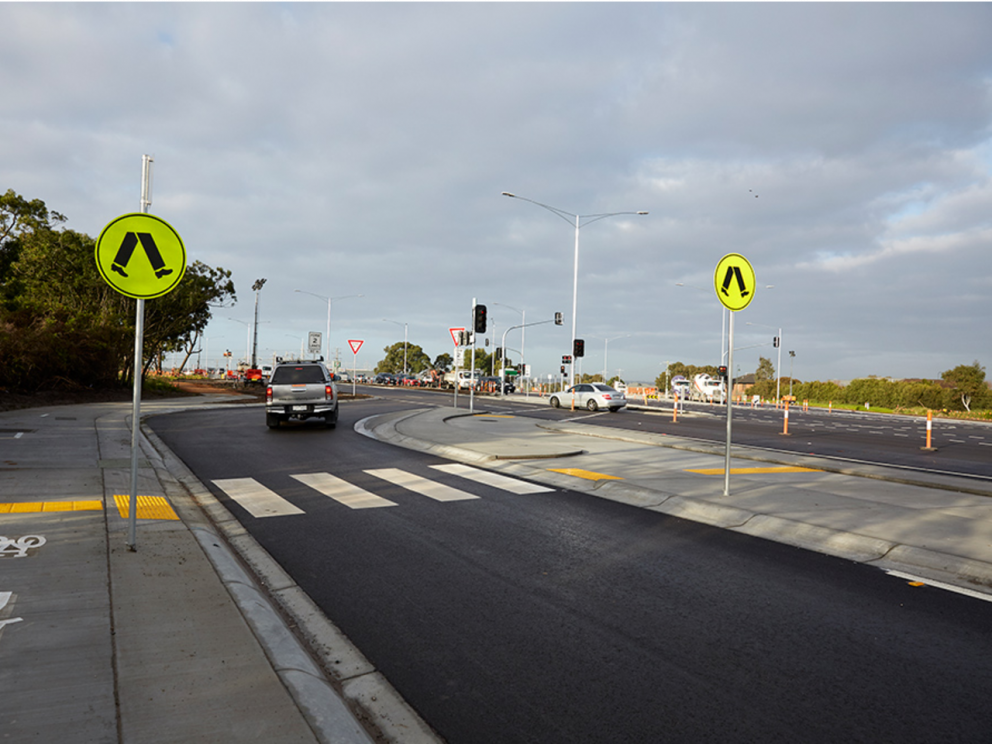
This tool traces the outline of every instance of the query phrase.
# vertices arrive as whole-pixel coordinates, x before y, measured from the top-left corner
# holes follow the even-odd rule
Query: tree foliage
[[[406,357],[407,371],[413,375],[431,368],[431,360],[419,345],[405,343],[401,341],[382,349],[387,355],[378,362],[374,370],[375,373],[402,373],[404,369],[404,347],[406,347]]]
[[[964,409],[970,411],[973,403],[982,406],[986,404],[989,397],[988,387],[985,383],[985,370],[976,359],[971,365],[961,365],[942,373],[942,380],[950,386],[952,393],[961,403]]]
[[[755,381],[758,382],[775,379],[775,371],[773,363],[768,359],[763,357],[759,357],[759,363],[755,373]]]
[[[66,218],[48,210],[41,200],[28,201],[9,190],[0,200],[0,374],[0,386],[26,390],[71,386],[95,387],[126,383],[132,374],[136,301],[117,293],[101,278],[94,258],[95,240],[82,233],[56,226]],[[162,297],[146,301],[143,371],[158,352],[173,349],[202,332],[210,318],[212,308],[236,299],[230,273],[195,261],[175,290]]]

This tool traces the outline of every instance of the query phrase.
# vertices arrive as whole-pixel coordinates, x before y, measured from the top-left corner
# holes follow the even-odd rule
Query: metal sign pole
[[[469,384],[470,392],[470,404],[469,409],[470,413],[474,413],[474,378],[476,350],[475,314],[476,302],[476,298],[472,299],[472,311],[471,315],[472,321],[472,352],[470,374]]]
[[[142,365],[145,300],[139,297],[136,308],[133,381],[133,402],[132,406],[130,484],[127,547],[132,552],[136,551],[137,495],[141,393],[142,383]],[[142,167],[142,180],[140,204],[140,211],[146,214],[151,203],[150,187],[152,157],[143,154]]]
[[[731,444],[732,422],[732,398],[729,388],[725,397],[727,410],[726,415],[726,443],[724,497],[730,495]],[[732,387],[733,373],[734,321],[735,311],[729,311],[728,354],[728,371],[727,384],[728,388]]]

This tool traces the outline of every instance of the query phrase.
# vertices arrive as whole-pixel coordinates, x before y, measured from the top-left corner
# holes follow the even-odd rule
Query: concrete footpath
[[[130,461],[130,403],[109,403],[20,410],[0,414],[0,728],[4,741],[154,744],[158,742],[373,742],[432,743],[438,738],[217,500],[147,428],[141,434],[136,551],[126,549]],[[585,415],[557,423],[478,411],[499,403],[477,400],[477,415],[446,407],[376,416],[355,425],[360,434],[505,473],[863,562],[983,593],[992,587],[992,487],[973,481],[796,456],[774,455],[735,446],[730,496],[723,496],[723,448],[692,441],[582,424]],[[191,400],[143,402],[142,415],[223,404],[231,396],[203,396]]]

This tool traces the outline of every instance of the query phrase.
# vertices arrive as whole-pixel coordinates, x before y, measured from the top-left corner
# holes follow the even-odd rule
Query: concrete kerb
[[[150,429],[142,426],[142,435],[148,451],[154,451],[163,467],[166,492],[222,580],[305,719],[321,742],[412,742],[416,744],[438,744],[441,740],[340,630],[328,620],[308,596],[255,539]]]
[[[530,472],[525,477],[558,487],[588,493],[619,502],[711,525],[889,570],[911,573],[923,578],[959,586],[992,588],[992,563],[894,542],[866,535],[827,528],[778,517],[614,481],[587,481],[549,472]],[[723,455],[723,447],[692,442],[677,442],[673,437],[613,430],[576,424],[549,424],[536,421],[535,426],[565,433],[626,441],[716,455]],[[787,465],[802,464],[826,471],[912,485],[967,492],[953,486],[886,476],[882,471],[869,474],[852,469],[848,472],[841,468],[825,466],[822,459],[802,456],[784,459],[741,454],[735,446],[734,457]],[[430,443],[391,431],[393,420],[373,421],[374,416],[361,422],[365,436],[423,451],[433,451]],[[453,459],[470,460],[485,467],[498,467],[493,458],[479,457],[477,452],[447,447]],[[406,419],[422,414],[424,410],[405,413],[401,418]],[[992,495],[981,490],[977,495]]]

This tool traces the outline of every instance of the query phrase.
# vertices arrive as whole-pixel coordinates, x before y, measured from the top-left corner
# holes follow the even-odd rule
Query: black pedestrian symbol
[[[749,294],[739,266],[728,266],[721,290],[725,296],[729,297],[728,288],[734,276],[736,276],[737,282],[741,298],[745,297]]]
[[[156,278],[161,278],[174,272],[172,269],[165,268],[165,263],[157,246],[154,241],[153,236],[149,233],[143,233],[127,232],[110,268],[125,278],[129,278],[125,270],[139,241],[155,273]]]

